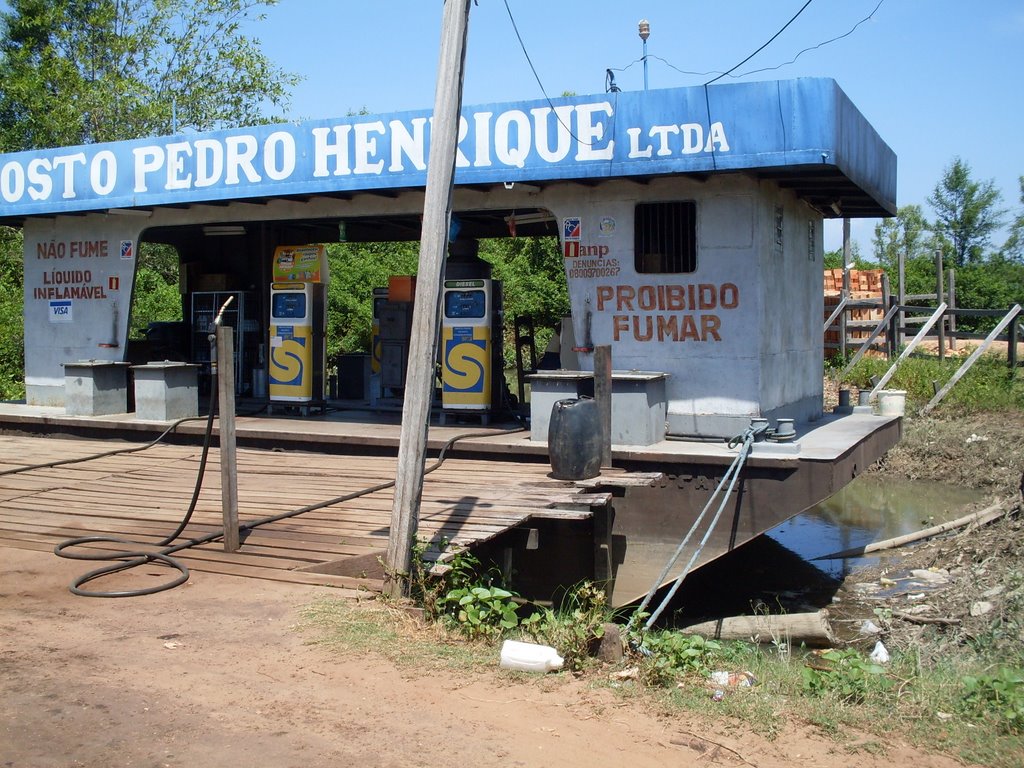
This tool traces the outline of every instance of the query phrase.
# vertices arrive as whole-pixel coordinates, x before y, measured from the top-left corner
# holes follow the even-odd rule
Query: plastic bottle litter
[[[522,671],[543,673],[562,668],[564,660],[553,647],[518,641],[506,640],[501,647],[500,668]]]

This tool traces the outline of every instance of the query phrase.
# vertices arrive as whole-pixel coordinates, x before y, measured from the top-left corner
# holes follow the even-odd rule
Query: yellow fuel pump
[[[326,250],[323,245],[280,246],[275,251],[273,265],[273,281],[270,287],[270,321],[269,394],[271,402],[307,404],[324,401],[326,342],[326,288],[328,280]]]
[[[445,410],[489,410],[492,404],[492,359],[491,318],[493,306],[491,279],[467,279],[463,280],[445,280],[443,290],[442,349],[442,405]]]

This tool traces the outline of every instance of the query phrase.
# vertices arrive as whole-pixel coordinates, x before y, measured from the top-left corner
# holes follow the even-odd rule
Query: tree
[[[995,187],[994,181],[979,182],[972,179],[969,165],[958,157],[946,169],[942,178],[927,200],[936,213],[936,220],[932,226],[933,231],[948,238],[952,242],[954,264],[959,267],[985,261],[985,248],[989,245],[992,234],[1000,227],[1005,212],[998,207],[1001,201],[1001,194]]]
[[[23,370],[24,366],[23,325],[22,301],[23,266],[22,262],[23,242],[22,233],[16,229],[0,226],[0,325],[5,330],[0,336],[0,400],[21,399],[24,395]]]
[[[878,266],[871,263],[861,256],[859,243],[855,240],[851,240],[851,251],[850,255],[851,265],[851,269],[864,270],[875,268]],[[841,247],[831,251],[825,251],[823,255],[823,266],[825,270],[838,269],[842,269],[844,265],[844,259],[843,248]]]
[[[908,261],[921,256],[928,256],[931,249],[930,238],[928,232],[930,226],[923,213],[921,206],[914,204],[899,207],[896,217],[885,219],[875,226],[873,242],[874,257],[879,263],[890,269],[898,266],[900,253]]]
[[[372,289],[378,287],[387,287],[390,275],[414,274],[417,270],[419,242],[412,241],[385,243],[334,243],[327,245],[331,278],[328,288],[328,359],[333,360],[340,354],[370,350],[372,331]]]
[[[1020,201],[1022,208],[1016,215],[1010,229],[1009,236],[1001,252],[1002,257],[1007,260],[1020,262],[1024,262],[1024,175],[1018,179],[1020,187]]]
[[[284,109],[288,102],[288,89],[298,78],[273,67],[254,40],[242,34],[242,23],[275,0],[10,0],[8,12],[0,14],[0,97],[0,152],[121,140],[172,132],[172,114],[176,113],[177,129],[200,131],[265,122],[264,108]]]

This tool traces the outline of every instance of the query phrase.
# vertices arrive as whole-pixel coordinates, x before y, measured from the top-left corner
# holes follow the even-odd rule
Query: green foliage
[[[855,241],[851,241],[851,267],[855,269],[861,270],[877,268],[877,265],[866,260],[860,253],[860,245]],[[841,269],[844,265],[843,249],[839,248],[832,251],[825,251],[823,259],[823,268],[827,270],[836,269]]]
[[[419,242],[402,242],[398,243],[333,243],[328,246],[331,279],[328,289],[328,359],[333,359],[339,354],[355,352],[369,352],[372,338],[372,292],[375,287],[387,287],[389,276],[414,274],[417,269]]]
[[[1000,253],[1002,258],[1013,261],[1024,262],[1024,176],[1019,177],[1020,193],[1019,201],[1021,205],[1010,227],[1010,234]]]
[[[1002,732],[1016,734],[1024,734],[1024,670],[1007,667],[999,667],[995,673],[975,676],[968,675],[961,678],[964,692],[961,704],[963,712],[971,718],[995,721]]]
[[[872,691],[876,693],[888,690],[894,686],[894,681],[886,675],[885,668],[867,659],[858,650],[850,648],[841,650],[833,649],[826,651],[819,656],[817,662],[805,666],[802,671],[804,690],[813,695],[833,694],[843,703],[862,703]]]
[[[956,271],[956,305],[976,309],[996,309],[1006,311],[1016,303],[1021,303],[1024,307],[1024,263],[1008,261],[997,257],[983,264],[973,264]],[[957,328],[985,334],[994,327],[1000,318],[995,317],[981,318],[962,317],[957,319]]]
[[[473,586],[450,591],[440,602],[442,608],[460,631],[470,638],[487,638],[499,636],[505,631],[515,628],[519,624],[515,604],[512,600],[514,594],[497,586]]]
[[[645,638],[644,645],[651,654],[644,659],[643,666],[644,679],[653,684],[664,685],[674,683],[679,677],[688,676],[707,677],[720,663],[727,658],[726,649],[721,642],[696,635],[689,635],[674,630],[657,633],[652,633]]]
[[[567,593],[558,610],[544,609],[521,621],[522,628],[538,642],[555,647],[563,658],[565,669],[576,670],[584,668],[597,644],[604,635],[604,625],[611,617],[606,594],[602,588],[586,580]]]
[[[1009,375],[1006,358],[998,355],[983,355],[956,384],[937,408],[942,411],[957,409],[964,412],[995,411],[1010,408],[1024,408],[1024,377]],[[922,406],[933,398],[936,384],[940,387],[948,381],[963,362],[960,358],[942,359],[912,355],[901,363],[887,385],[889,389],[907,390],[908,406]],[[874,358],[864,358],[845,376],[844,381],[861,389],[870,389],[872,377],[883,375],[891,365],[889,360]]]
[[[242,25],[275,0],[10,0],[7,12],[0,14],[0,125],[0,152],[127,139],[172,132],[172,112],[176,113],[178,130],[200,131],[266,122],[265,108],[285,108],[289,90],[298,78],[274,67],[261,51],[258,41],[242,34]]]
[[[551,328],[569,313],[569,302],[562,254],[557,237],[517,237],[485,240],[481,242],[480,256],[493,264],[493,278],[503,282],[506,335],[504,347],[506,367],[515,367],[515,349],[512,335],[514,318],[521,316],[532,318],[538,331],[537,342],[539,355],[548,339],[542,329]]]
[[[177,282],[169,285],[160,273],[149,267],[139,265],[136,272],[131,320],[129,330],[129,339],[146,339],[146,331],[149,323],[163,321],[180,321],[182,317],[182,305]]]
[[[501,574],[494,568],[483,572],[479,560],[468,551],[457,552],[449,562],[449,570],[440,581],[432,582],[426,571],[427,565],[422,561],[423,544],[418,544],[413,553],[414,572],[412,576],[414,597],[422,601],[425,613],[429,618],[440,622],[470,639],[493,639],[518,626],[516,595],[500,585]]]
[[[907,261],[919,258],[928,258],[933,247],[933,239],[928,231],[930,226],[924,216],[921,205],[907,205],[899,208],[895,217],[883,220],[875,226],[873,242],[874,258],[887,269],[896,269],[900,253]]]
[[[21,400],[25,395],[23,378],[24,362],[24,344],[22,266],[23,237],[21,231],[0,226],[0,326],[4,329],[0,337],[0,400]]]
[[[129,339],[145,339],[148,324],[154,322],[181,321],[183,316],[179,282],[179,258],[177,250],[168,245],[151,243],[140,243],[128,335]]]
[[[927,200],[936,213],[936,220],[933,224],[933,230],[951,241],[954,265],[958,267],[983,261],[992,236],[1001,226],[1005,212],[998,208],[1001,201],[1001,195],[992,180],[981,182],[972,180],[970,166],[958,156],[945,170],[942,178]]]

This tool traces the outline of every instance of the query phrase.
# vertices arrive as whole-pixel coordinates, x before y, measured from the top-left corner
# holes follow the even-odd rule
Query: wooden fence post
[[[945,302],[943,286],[943,255],[941,249],[936,249],[934,254],[936,274],[936,300],[938,306]],[[943,316],[939,321],[937,326],[938,346],[938,355],[940,360],[944,359],[945,355],[945,317]]]
[[[843,267],[841,300],[850,298],[850,277],[852,246],[850,222],[850,218],[843,218]],[[840,358],[845,360],[847,355],[847,321],[848,313],[845,309],[841,314],[839,320],[839,350]]]
[[[597,345],[594,350],[594,379],[595,401],[597,402],[600,419],[601,435],[601,466],[605,468],[612,466],[611,440],[612,400],[612,358],[610,345]]]
[[[947,273],[947,303],[950,309],[948,321],[949,335],[949,349],[954,352],[957,348],[956,326],[957,324],[956,307],[957,309],[956,296],[955,277],[956,273],[955,268],[950,267]]]
[[[218,374],[217,378],[219,409],[219,440],[221,471],[223,526],[224,530],[223,543],[225,553],[237,551],[240,545],[238,514],[236,436],[235,427],[235,381],[233,329],[218,322],[215,327]]]
[[[891,294],[889,280],[887,273],[883,272],[881,276],[881,287],[882,291],[881,304],[881,311],[885,317],[891,304]],[[895,342],[892,330],[892,325],[891,321],[886,329],[886,335],[885,348],[887,358],[891,359],[894,355]]]
[[[898,255],[898,302],[901,307],[906,305],[905,259],[907,255],[901,250]],[[896,344],[898,349],[902,348],[905,342],[905,314],[901,308],[896,317],[897,333]]]

